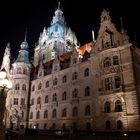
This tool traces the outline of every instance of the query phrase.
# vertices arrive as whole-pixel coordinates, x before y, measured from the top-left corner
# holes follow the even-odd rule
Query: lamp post
[[[2,69],[1,71],[0,69],[0,140],[5,140],[5,129],[3,119],[4,119],[5,105],[6,101],[7,93],[10,88],[12,88],[12,84],[7,78],[7,74],[5,70],[6,69]]]

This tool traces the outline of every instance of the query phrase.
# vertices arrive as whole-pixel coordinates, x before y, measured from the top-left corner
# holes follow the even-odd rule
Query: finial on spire
[[[10,47],[10,43],[8,42],[7,41],[7,46],[5,46],[9,48]]]
[[[60,0],[58,3],[58,9],[60,9]]]
[[[120,17],[121,28],[121,32],[124,33],[124,30],[123,19],[124,18]]]
[[[25,34],[24,42],[26,42],[27,36],[27,29],[26,27]]]

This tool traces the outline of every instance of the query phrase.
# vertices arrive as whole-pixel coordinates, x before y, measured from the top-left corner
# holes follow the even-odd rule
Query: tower
[[[58,8],[55,10],[54,15],[52,19],[52,21],[50,25],[51,26],[46,29],[44,26],[43,32],[40,35],[38,42],[39,43],[35,46],[34,61],[34,66],[36,67],[39,63],[41,58],[43,59],[43,63],[44,63],[51,60],[56,58],[56,56],[59,56],[71,51],[77,46],[77,39],[75,35],[71,30],[70,28],[66,27],[66,24],[64,19],[63,12],[60,8],[60,6],[58,3]]]
[[[16,129],[21,127],[22,126],[26,127],[26,121],[28,114],[27,115],[29,95],[30,77],[30,73],[31,65],[29,61],[29,59],[28,44],[26,40],[26,35],[25,38],[23,42],[21,43],[19,52],[18,56],[16,60],[12,65],[12,67],[10,71],[10,78],[12,82],[13,86],[12,90],[9,91],[7,95],[7,105],[6,103],[7,111],[7,122],[6,127],[12,127],[13,129],[16,128]]]

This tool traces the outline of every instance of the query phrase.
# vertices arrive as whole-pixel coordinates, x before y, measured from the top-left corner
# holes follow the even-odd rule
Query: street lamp
[[[0,72],[0,140],[5,140],[5,129],[3,121],[4,117],[5,107],[6,99],[8,90],[13,87],[12,86],[11,80],[10,82],[7,78],[7,74],[5,70],[6,69],[1,69]]]

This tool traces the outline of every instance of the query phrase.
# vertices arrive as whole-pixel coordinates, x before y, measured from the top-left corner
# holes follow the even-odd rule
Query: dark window
[[[37,99],[37,104],[41,104],[41,98],[39,96]]]
[[[106,78],[105,81],[105,90],[112,90],[113,88],[113,86],[112,77],[108,77],[110,78]]]
[[[25,98],[21,98],[21,105],[25,105]]]
[[[104,63],[104,68],[111,66],[111,60],[108,56],[107,59],[106,57],[103,63]]]
[[[88,85],[85,89],[85,96],[90,96],[90,89]]]
[[[22,90],[26,90],[26,85],[24,83],[22,86]]]
[[[48,116],[48,110],[45,110],[44,113],[44,118],[47,118]]]
[[[31,99],[31,105],[34,105],[34,99]]]
[[[20,85],[18,84],[15,85],[15,90],[20,90]]]
[[[14,105],[18,105],[18,98],[14,98],[14,102],[13,103]]]
[[[63,83],[66,83],[67,81],[67,76],[65,74],[63,77]]]
[[[111,125],[110,121],[106,121],[106,129],[111,129]]]
[[[62,111],[62,117],[66,117],[67,115],[67,109],[65,107]]]
[[[53,95],[52,101],[57,101],[57,94],[55,92]]]
[[[32,89],[33,92],[35,90],[35,86],[33,84]]]
[[[78,73],[76,72],[74,72],[72,76],[72,80],[76,80],[78,77]]]
[[[76,107],[74,107],[72,111],[72,115],[73,117],[77,117],[78,115],[78,108]]]
[[[53,85],[57,85],[57,81],[58,82],[56,77],[53,81]]]
[[[120,131],[123,127],[122,121],[120,120],[118,120],[117,123],[117,129],[120,129]]]
[[[106,102],[104,105],[104,111],[105,113],[109,113],[111,111],[110,102]]]
[[[88,121],[86,124],[86,130],[91,130],[91,125]]]
[[[77,98],[78,96],[78,90],[76,89],[74,89],[72,93],[72,98]]]
[[[121,84],[121,78],[118,76],[116,76],[115,79],[115,88],[120,88]]]
[[[113,56],[113,65],[118,65],[119,63],[118,56]]]
[[[62,95],[62,100],[66,100],[67,98],[66,90]]]
[[[56,109],[53,109],[52,114],[52,118],[56,118],[57,114]]]
[[[45,97],[45,103],[48,103],[49,99],[47,94]]]
[[[85,115],[90,115],[91,114],[90,110],[90,106],[88,104],[85,108]]]
[[[89,69],[87,67],[84,72],[84,76],[87,77],[89,76]]]
[[[39,83],[38,88],[39,91],[42,87],[42,83]]]
[[[122,112],[122,105],[120,100],[117,100],[115,103],[115,112]]]
[[[49,87],[49,81],[46,81],[45,87],[47,87],[45,88]]]

